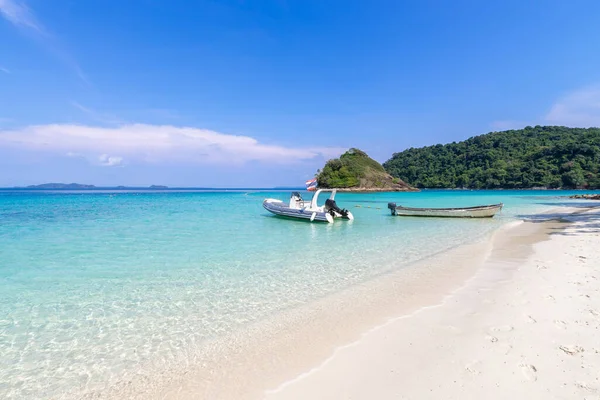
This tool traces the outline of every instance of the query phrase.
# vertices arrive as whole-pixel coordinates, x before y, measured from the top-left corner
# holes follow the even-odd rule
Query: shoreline
[[[336,349],[333,355],[309,371],[265,393],[267,400],[346,398],[360,399],[377,398],[490,398],[497,399],[596,398],[600,392],[600,344],[597,340],[597,332],[600,327],[600,276],[594,266],[600,259],[593,251],[600,243],[597,221],[600,217],[597,206],[583,210],[550,214],[552,221],[526,222],[515,228],[505,243],[495,247],[484,263],[462,287],[448,294],[443,301],[397,317],[364,333],[359,340]],[[521,237],[527,225],[537,225],[536,231]]]
[[[329,358],[340,348],[357,341],[367,332],[398,317],[403,317],[425,307],[438,305],[448,296],[465,285],[474,275],[493,249],[493,241],[503,232],[523,222],[513,221],[488,234],[475,243],[465,244],[432,256],[408,266],[298,308],[249,327],[235,335],[203,345],[204,351],[194,353],[190,364],[174,368],[152,367],[152,373],[142,375],[128,374],[116,385],[102,392],[90,391],[79,398],[166,398],[180,399],[195,398],[242,399],[262,398],[263,394],[297,377]],[[524,224],[535,230],[541,229],[541,224]],[[474,261],[473,254],[478,255]]]

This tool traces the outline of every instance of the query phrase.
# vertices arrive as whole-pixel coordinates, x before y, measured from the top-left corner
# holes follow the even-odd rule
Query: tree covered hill
[[[323,168],[317,175],[317,180],[319,188],[335,188],[350,191],[414,191],[415,189],[406,184],[400,179],[394,178],[386,172],[382,165],[372,159],[365,153],[358,149],[352,148],[338,158],[329,160]]]
[[[383,165],[391,175],[419,188],[471,188],[478,189],[543,187],[548,188],[600,188],[600,128],[583,129],[554,126],[535,126],[522,129],[488,133],[461,142],[410,149],[397,153]]]

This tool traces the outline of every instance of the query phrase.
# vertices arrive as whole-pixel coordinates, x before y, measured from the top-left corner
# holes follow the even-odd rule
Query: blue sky
[[[370,1],[299,1],[67,0],[0,0],[0,187],[53,181],[104,184],[240,187],[302,184],[327,160],[349,147],[360,147],[381,162],[405,148],[461,140],[477,134],[532,125],[600,126],[600,1]]]

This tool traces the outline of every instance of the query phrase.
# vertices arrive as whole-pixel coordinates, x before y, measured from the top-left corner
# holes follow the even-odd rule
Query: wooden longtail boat
[[[416,208],[397,206],[396,203],[388,203],[388,207],[391,211],[391,215],[400,216],[429,217],[443,217],[466,218],[491,218],[502,209],[503,203],[491,205],[457,208]]]

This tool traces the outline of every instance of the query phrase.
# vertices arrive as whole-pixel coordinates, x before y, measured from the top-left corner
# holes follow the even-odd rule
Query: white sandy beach
[[[511,256],[510,245],[496,248],[474,277],[438,305],[434,304],[370,330],[355,342],[337,349],[331,357],[296,378],[268,391],[265,398],[269,400],[310,399],[600,399],[600,251],[600,212],[593,210],[567,217],[573,221],[565,230],[557,224],[546,224],[551,233],[550,238],[533,245],[533,254]]]

